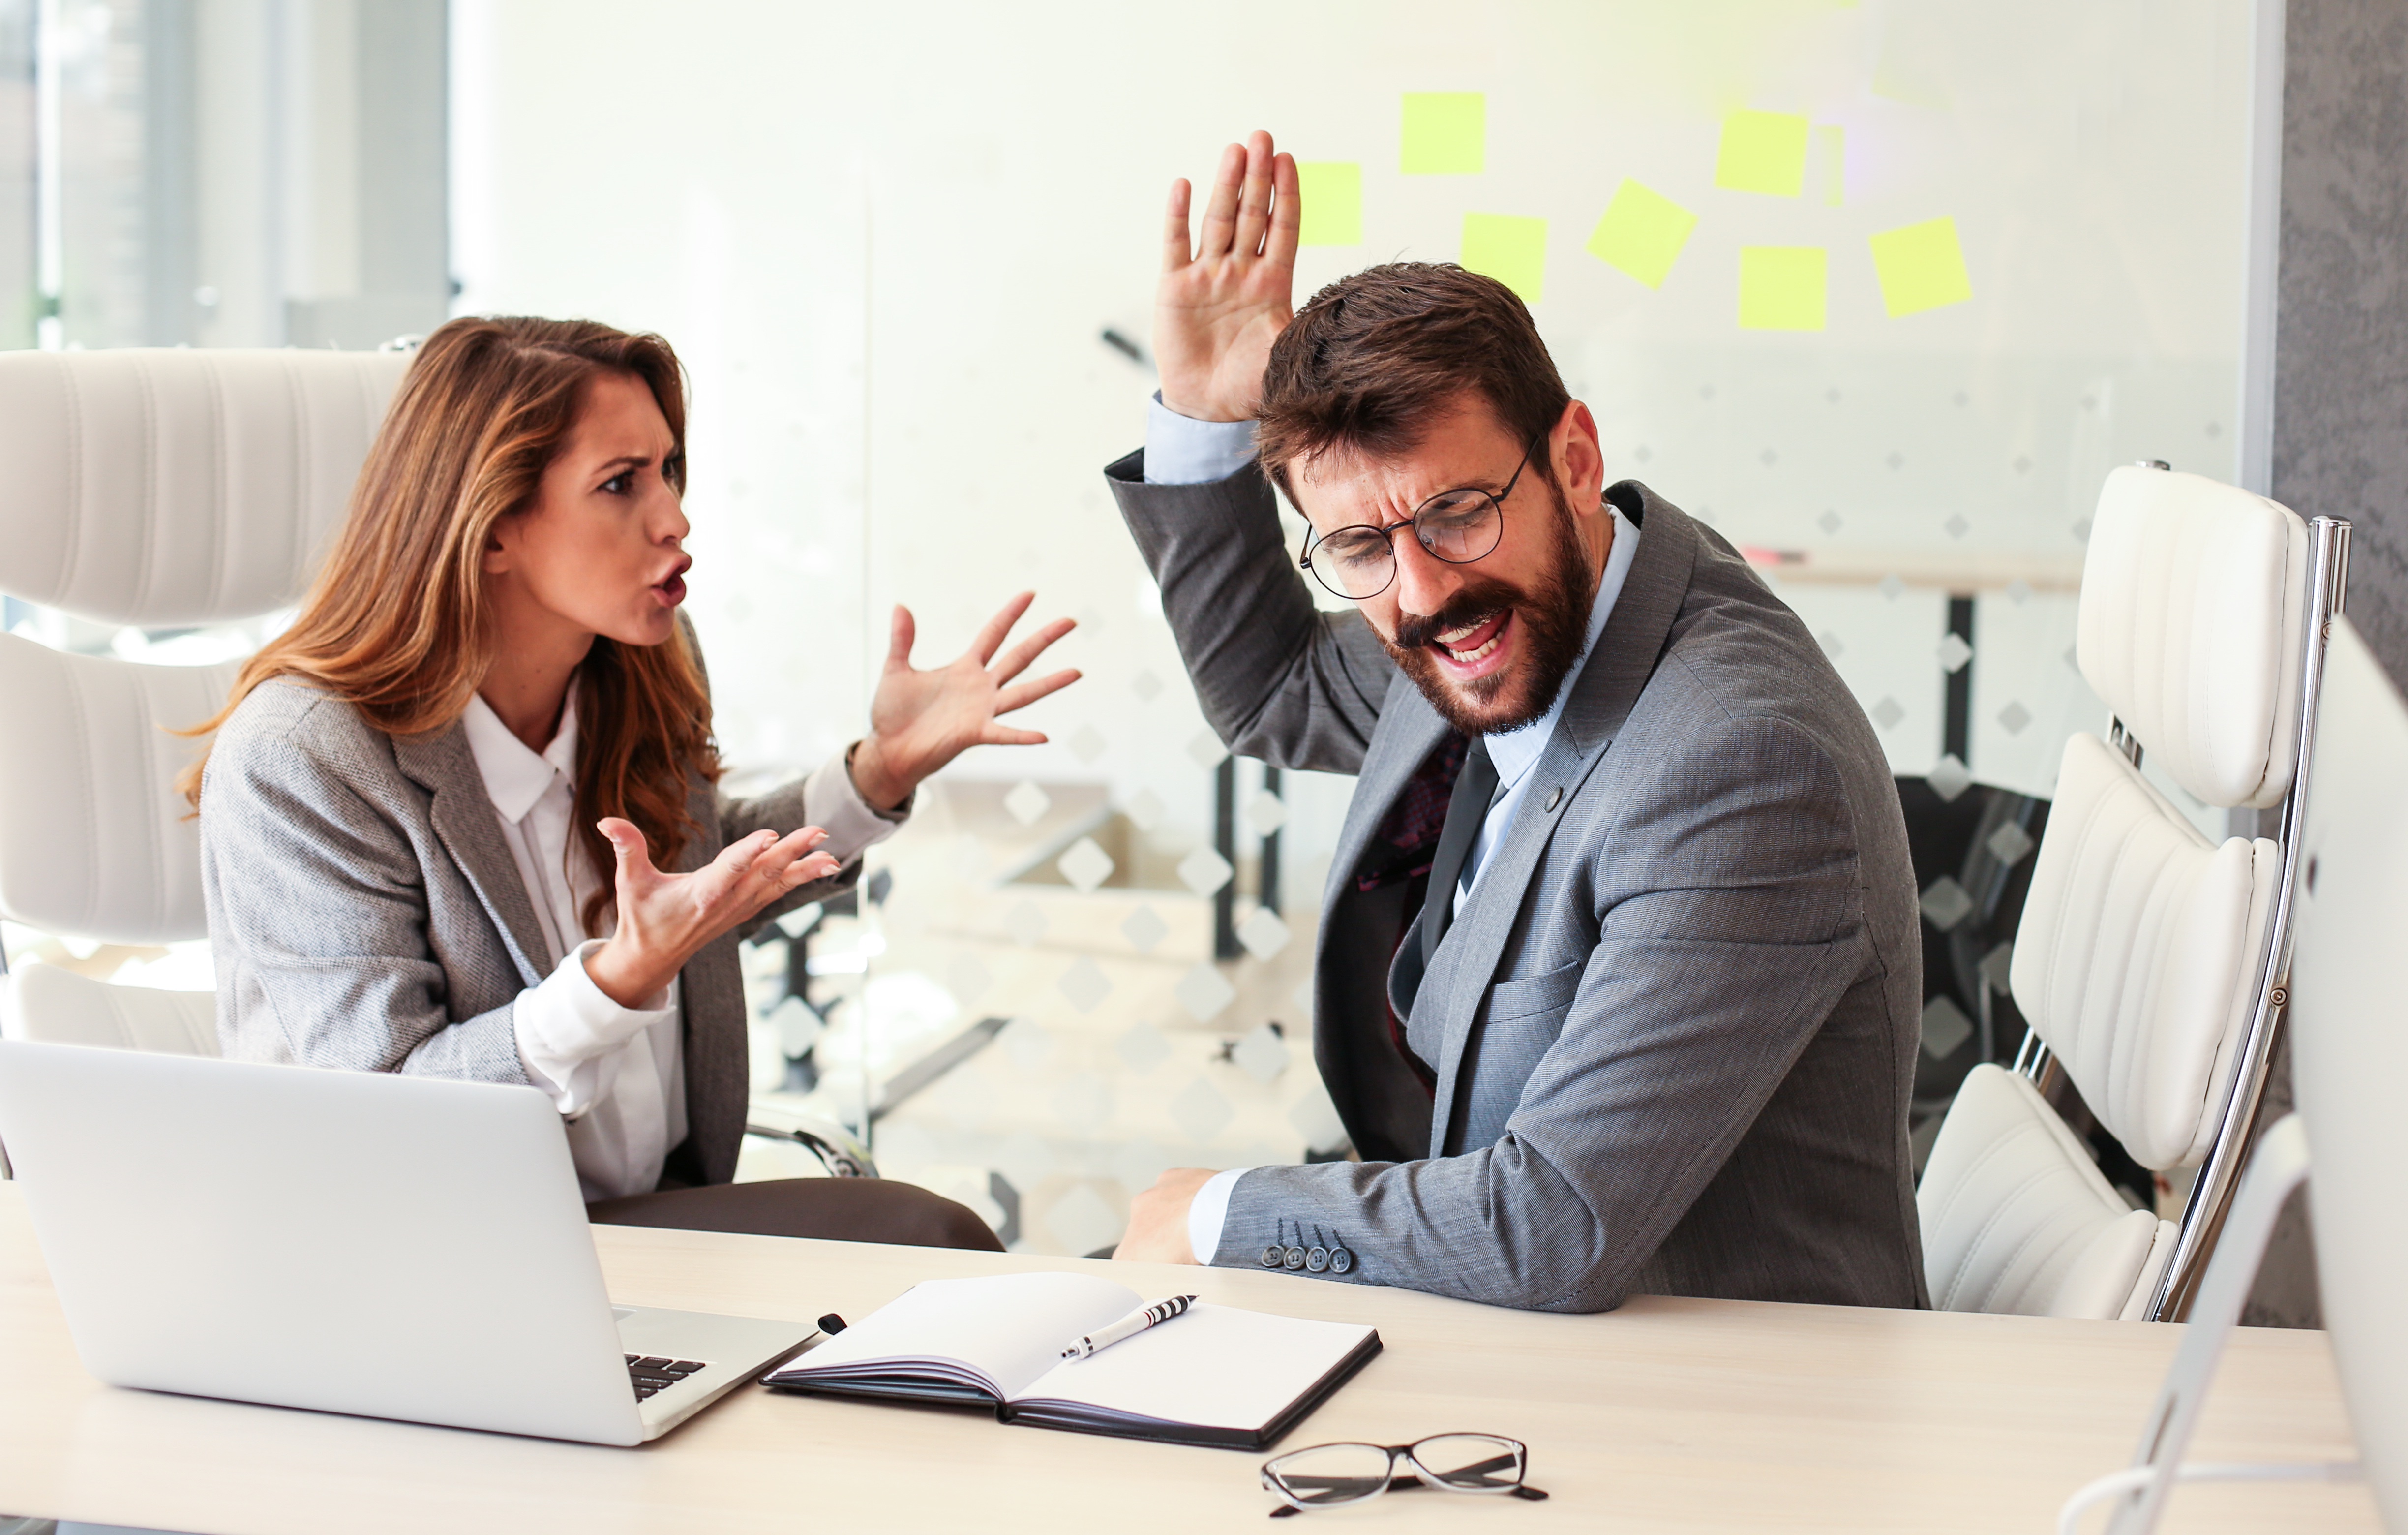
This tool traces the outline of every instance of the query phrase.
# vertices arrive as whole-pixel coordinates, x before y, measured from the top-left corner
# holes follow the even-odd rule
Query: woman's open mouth
[[[684,572],[692,567],[692,560],[688,558],[681,563],[666,578],[652,587],[666,606],[674,607],[682,602],[687,593]]]

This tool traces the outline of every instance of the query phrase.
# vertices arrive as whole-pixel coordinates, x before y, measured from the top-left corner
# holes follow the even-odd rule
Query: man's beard
[[[1396,638],[1383,640],[1388,652],[1439,713],[1466,736],[1505,732],[1534,723],[1548,711],[1584,650],[1593,595],[1587,559],[1560,488],[1549,483],[1554,508],[1550,558],[1534,588],[1526,591],[1496,580],[1474,580],[1433,616],[1400,615]],[[1479,622],[1502,610],[1511,610],[1523,654],[1512,665],[1464,685],[1449,680],[1428,648],[1434,638]]]

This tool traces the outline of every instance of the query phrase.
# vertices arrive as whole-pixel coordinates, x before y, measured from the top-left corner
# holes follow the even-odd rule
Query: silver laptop
[[[0,1040],[0,1129],[84,1368],[114,1385],[616,1445],[648,1442],[796,1351],[814,1329],[807,1325],[612,1305],[608,1298],[558,1112],[536,1089]]]

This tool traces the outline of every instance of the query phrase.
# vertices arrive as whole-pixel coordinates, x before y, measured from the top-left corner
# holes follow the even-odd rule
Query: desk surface
[[[1394,1442],[1445,1429],[1488,1429],[1525,1439],[1546,1504],[1412,1492],[1310,1524],[1376,1520],[1380,1528],[1696,1530],[2047,1530],[2071,1488],[2124,1462],[2178,1336],[2172,1327],[1656,1298],[1588,1317],[1514,1313],[1415,1294],[1255,1272],[1098,1265],[1147,1294],[1191,1287],[1213,1301],[1377,1325],[1388,1349],[1289,1438],[1286,1447],[1344,1438]],[[0,1511],[228,1535],[461,1532],[1047,1530],[1104,1526],[1169,1531],[1265,1528],[1256,1456],[1006,1427],[973,1413],[738,1391],[646,1449],[609,1449],[104,1388],[79,1369],[18,1193],[0,1184]],[[613,1298],[624,1302],[807,1320],[829,1309],[860,1316],[923,1278],[1082,1265],[1066,1260],[604,1227],[595,1232]],[[2353,1451],[2323,1334],[2244,1328],[2229,1353],[2193,1455],[2209,1459],[2346,1458]],[[2172,1529],[2376,1529],[2371,1496],[2358,1485],[2184,1487],[2172,1505]]]

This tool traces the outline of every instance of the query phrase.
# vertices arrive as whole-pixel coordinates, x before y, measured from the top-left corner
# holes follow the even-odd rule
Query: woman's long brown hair
[[[573,425],[587,381],[609,371],[636,376],[649,386],[677,445],[665,475],[683,491],[684,397],[680,365],[666,340],[590,322],[466,317],[445,324],[428,337],[404,377],[356,483],[347,521],[292,624],[245,663],[224,710],[190,733],[214,731],[262,681],[290,675],[342,698],[390,737],[420,737],[445,729],[460,717],[490,670],[495,651],[480,560],[495,524],[526,509]],[[574,792],[576,835],[599,880],[580,916],[590,934],[613,902],[614,854],[595,823],[619,815],[642,829],[656,868],[670,868],[697,825],[686,806],[694,778],[718,779],[706,685],[681,625],[658,647],[630,647],[599,636],[578,674],[580,733]],[[179,788],[199,808],[206,754],[179,776]]]

